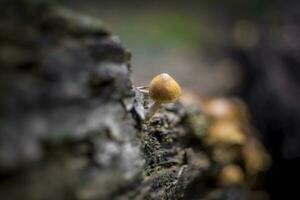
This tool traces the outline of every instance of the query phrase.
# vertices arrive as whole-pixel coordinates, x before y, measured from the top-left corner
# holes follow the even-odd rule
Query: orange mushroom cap
[[[231,164],[226,166],[220,171],[219,176],[219,181],[218,179],[220,185],[226,186],[238,184],[242,183],[244,180],[244,174],[242,170],[238,165]]]
[[[181,95],[181,88],[179,85],[170,75],[166,73],[162,73],[153,78],[150,84],[149,89],[149,94],[151,98],[155,101],[159,103],[171,103],[176,101]]]

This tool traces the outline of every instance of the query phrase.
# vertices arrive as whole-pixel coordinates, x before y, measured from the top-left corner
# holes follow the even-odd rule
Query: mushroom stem
[[[147,112],[145,117],[145,121],[147,121],[158,111],[161,104],[161,103],[156,101],[150,108],[148,112]]]

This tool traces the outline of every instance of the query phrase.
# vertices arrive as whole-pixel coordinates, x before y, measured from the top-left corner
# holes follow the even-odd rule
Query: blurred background
[[[300,29],[300,4],[298,0],[262,0],[242,1],[234,0],[222,1],[218,0],[186,1],[118,1],[114,0],[106,1],[69,0],[64,4],[68,7],[95,17],[103,19],[112,31],[119,35],[122,42],[132,53],[132,62],[133,82],[138,86],[144,86],[148,84],[152,77],[159,73],[166,72],[172,75],[186,88],[193,91],[206,98],[220,96],[238,96],[248,103],[252,116],[252,120],[262,135],[263,141],[272,156],[273,164],[267,175],[265,184],[273,199],[280,199],[284,196],[297,194],[296,188],[299,180],[300,134]]]
[[[260,48],[264,37],[268,39],[270,44],[277,40],[277,45],[295,45],[292,36],[297,34],[288,31],[296,31],[296,25],[290,24],[293,18],[291,12],[297,12],[297,8],[283,0],[282,5],[271,0],[237,1],[233,0],[225,1],[214,0],[210,1],[167,1],[98,1],[70,0],[66,5],[76,10],[103,20],[113,32],[117,34],[126,47],[132,52],[133,79],[136,85],[147,85],[154,75],[164,72],[170,73],[184,86],[194,90],[206,96],[212,96],[230,94],[237,89],[246,75],[241,68],[241,64],[232,58],[232,50],[238,48],[250,52]]]

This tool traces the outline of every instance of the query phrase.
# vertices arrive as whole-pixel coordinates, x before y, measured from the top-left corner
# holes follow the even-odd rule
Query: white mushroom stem
[[[150,110],[146,113],[145,120],[146,121],[147,121],[159,110],[161,103],[156,101],[149,109]]]

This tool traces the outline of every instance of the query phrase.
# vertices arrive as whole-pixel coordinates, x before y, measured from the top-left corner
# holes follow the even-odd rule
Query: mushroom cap
[[[219,120],[215,120],[209,128],[207,137],[205,138],[205,142],[209,145],[221,144],[226,145],[241,145],[245,144],[246,140],[246,136],[242,131],[238,124],[237,124],[233,121]]]
[[[181,95],[181,88],[177,82],[169,75],[167,73],[163,73],[154,77],[151,82],[149,88],[149,94],[152,99],[157,102],[162,103],[168,103],[175,102]]]
[[[270,165],[271,161],[271,159],[261,143],[255,138],[254,137],[250,137],[247,143],[243,146],[242,151],[242,155],[244,159],[247,172],[251,175],[257,174],[258,172],[266,170]]]
[[[241,117],[241,110],[235,101],[229,99],[221,98],[215,98],[206,102],[205,103],[204,108],[207,114],[215,118],[222,119],[228,119],[233,120],[240,119]]]
[[[220,171],[219,175],[218,180],[221,185],[226,186],[238,184],[242,183],[244,180],[244,174],[242,170],[238,165],[231,164],[226,166]]]

